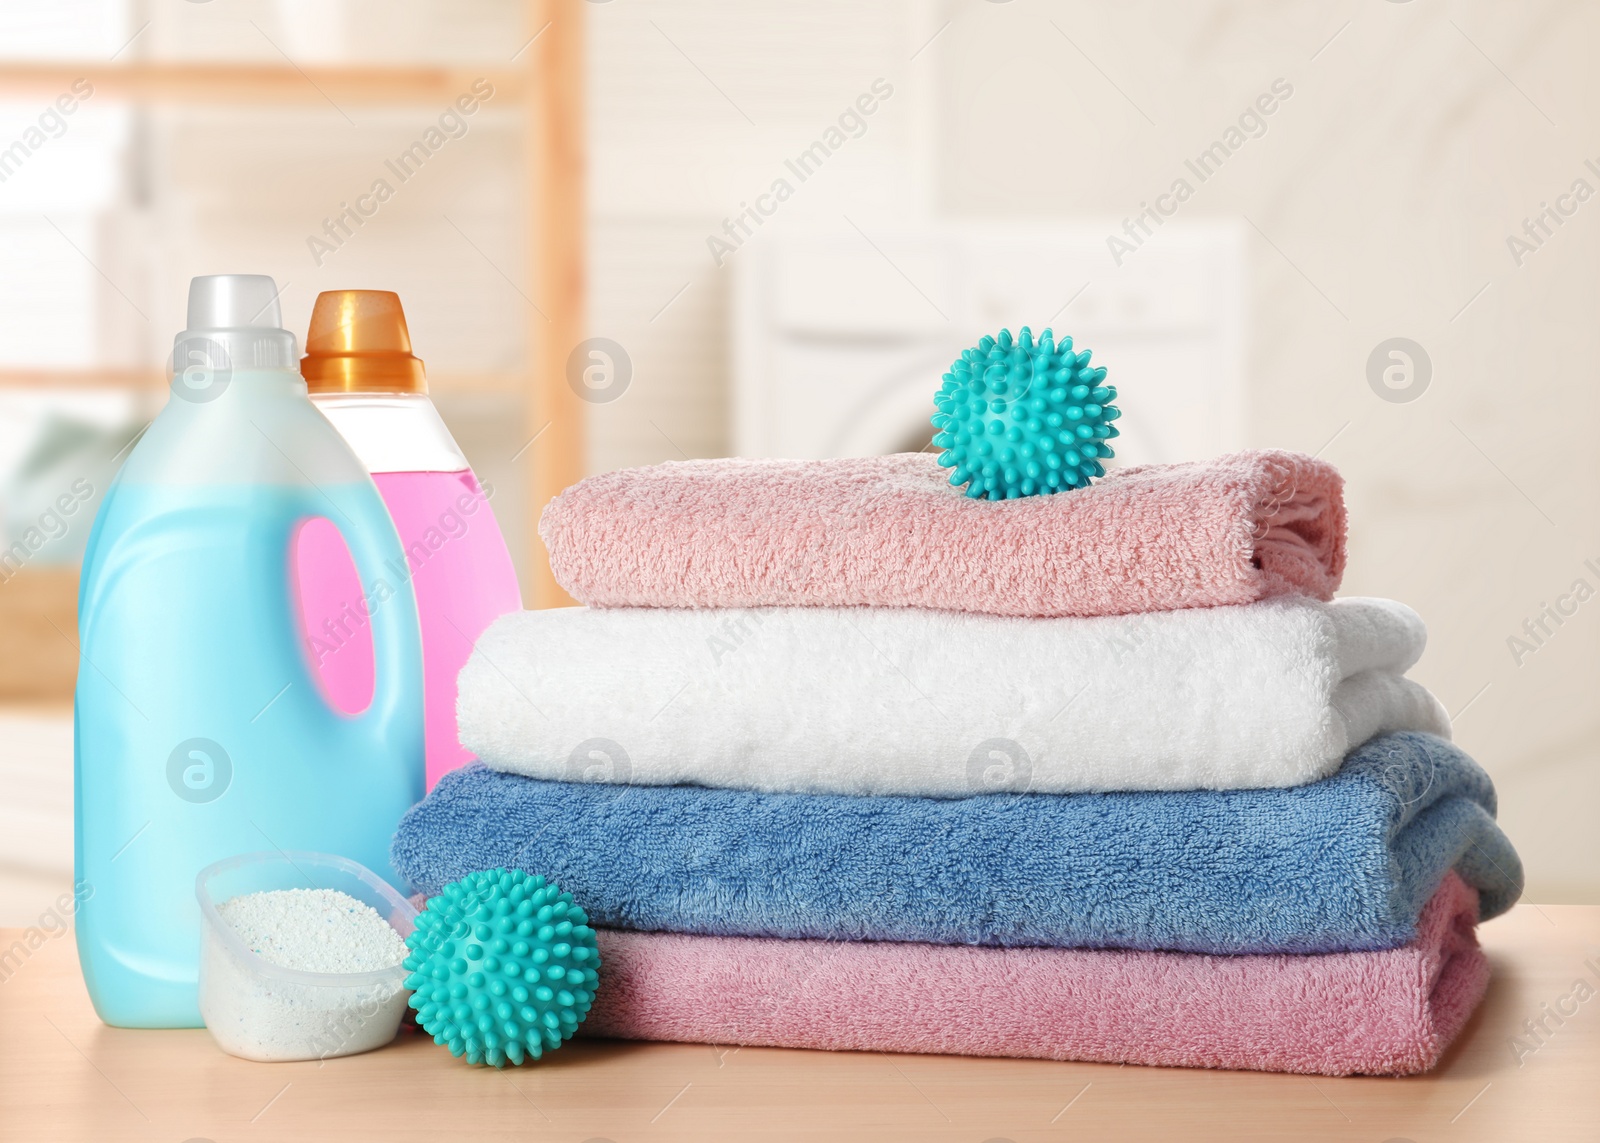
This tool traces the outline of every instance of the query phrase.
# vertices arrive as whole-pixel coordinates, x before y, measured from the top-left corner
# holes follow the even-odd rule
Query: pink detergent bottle
[[[496,618],[523,606],[512,561],[483,490],[427,395],[422,361],[412,355],[408,329],[397,294],[384,291],[327,291],[317,297],[300,367],[312,399],[369,470],[399,533],[406,561],[383,569],[390,582],[411,581],[421,624],[425,689],[426,787],[431,790],[442,775],[474,758],[458,742],[456,722],[457,677],[479,635]],[[372,642],[360,584],[338,529],[320,517],[301,527],[294,553],[308,660],[335,709],[353,715],[370,703],[374,683]]]

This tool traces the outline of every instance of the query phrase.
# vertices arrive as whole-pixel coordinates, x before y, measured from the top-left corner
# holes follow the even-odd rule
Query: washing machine
[[[961,350],[1004,328],[1051,329],[1106,368],[1123,410],[1115,465],[1200,459],[1244,447],[1245,234],[1242,222],[1171,222],[1117,264],[1107,245],[1113,224],[948,224],[874,228],[846,219],[836,228],[812,228],[773,235],[741,250],[733,292],[734,451],[744,456],[806,458],[872,455],[929,448],[934,393]]]

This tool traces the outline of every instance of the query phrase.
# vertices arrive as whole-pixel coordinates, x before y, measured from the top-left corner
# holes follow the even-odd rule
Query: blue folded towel
[[[1376,738],[1353,753],[1334,776],[1302,787],[1253,790],[979,796],[963,799],[776,794],[689,787],[634,787],[535,780],[472,766],[449,774],[402,822],[393,847],[394,867],[427,894],[474,870],[505,866],[543,874],[571,892],[597,926],[705,934],[906,941],[977,945],[1122,947],[1228,953],[1305,952],[1389,948],[1411,940],[1421,908],[1452,867],[1480,891],[1484,919],[1507,910],[1522,890],[1522,865],[1494,819],[1492,782],[1470,758],[1442,738],[1410,732]]]

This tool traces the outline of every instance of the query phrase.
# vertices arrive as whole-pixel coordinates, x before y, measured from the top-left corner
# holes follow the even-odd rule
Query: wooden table
[[[981,1143],[1068,1139],[1277,1141],[1562,1143],[1600,1140],[1600,907],[1523,905],[1481,930],[1496,970],[1487,1001],[1438,1071],[1426,1077],[1349,1079],[1024,1061],[578,1041],[537,1065],[502,1072],[468,1067],[418,1035],[371,1054],[316,1063],[254,1064],[226,1056],[203,1031],[132,1031],[103,1027],[91,1010],[68,934],[48,938],[24,962],[0,962],[0,1140],[101,1143],[123,1141],[378,1140],[479,1143],[535,1139],[569,1143],[804,1139]],[[1523,1022],[1543,1019],[1550,1030],[1538,1045]],[[12,929],[0,936],[1,953],[24,935]]]

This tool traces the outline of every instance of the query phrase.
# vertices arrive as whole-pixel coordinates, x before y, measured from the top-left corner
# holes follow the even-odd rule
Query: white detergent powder
[[[329,973],[361,973],[398,965],[408,953],[402,938],[374,908],[344,893],[327,889],[291,889],[246,894],[222,903],[217,911],[251,950],[275,965],[302,971]]]
[[[396,970],[379,981],[311,983],[269,970],[238,955],[208,933],[202,962],[201,1007],[208,1027],[224,1049],[247,1058],[263,1060],[309,1059],[351,1054],[377,1047],[392,1039],[406,1004],[399,964],[409,953],[399,933],[372,907],[344,893],[327,889],[289,889],[245,894],[219,904],[217,913],[250,950],[274,966],[295,972],[356,974]]]

